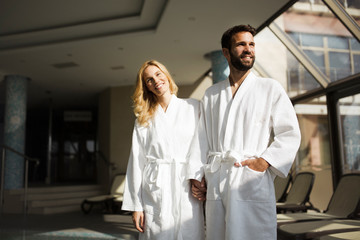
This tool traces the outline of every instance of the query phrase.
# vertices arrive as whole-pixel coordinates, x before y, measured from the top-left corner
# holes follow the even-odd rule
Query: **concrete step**
[[[33,208],[46,207],[54,207],[70,205],[76,205],[81,206],[79,205],[83,202],[84,198],[67,198],[69,199],[65,199],[57,200],[59,199],[51,200],[34,200],[29,202],[29,207]]]
[[[80,204],[77,204],[75,205],[60,206],[54,207],[48,207],[32,208],[28,208],[28,214],[39,214],[44,215],[53,214],[66,213],[73,212],[77,212],[81,211]]]
[[[37,194],[32,193],[28,193],[28,198],[27,196],[28,201],[37,200],[54,200],[59,199],[78,198],[80,197],[85,198],[95,196],[103,194],[103,191],[98,190],[94,190],[92,191],[78,191],[72,192],[74,191],[69,192],[49,193],[35,193]]]
[[[28,194],[35,193],[52,193],[67,192],[86,191],[98,190],[101,189],[101,185],[75,185],[71,186],[58,186],[40,187],[36,187],[28,188],[27,192]],[[7,190],[9,194],[23,194],[24,190],[25,189],[9,189],[11,190]]]
[[[101,188],[101,185],[77,185],[73,186],[59,186],[49,187],[29,188],[27,194],[27,214],[51,214],[71,212],[81,211],[81,203],[86,198],[101,195],[107,192]],[[24,202],[23,189],[16,189],[14,190],[7,190],[5,198],[6,212],[11,213],[21,213],[23,210]]]

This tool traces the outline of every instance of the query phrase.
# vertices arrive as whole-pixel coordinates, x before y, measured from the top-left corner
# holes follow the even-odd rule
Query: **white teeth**
[[[156,89],[158,89],[162,87],[164,85],[162,84],[155,86]]]

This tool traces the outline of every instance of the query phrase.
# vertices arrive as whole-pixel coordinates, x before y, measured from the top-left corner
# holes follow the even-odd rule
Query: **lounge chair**
[[[353,232],[348,232],[336,233],[323,236],[318,239],[320,240],[354,240],[359,240],[360,238],[360,231],[351,231]]]
[[[313,208],[313,207],[309,200],[310,195],[313,185],[315,177],[314,173],[308,172],[301,172],[296,175],[284,202],[280,202],[276,203],[277,213],[284,213],[289,211],[294,212],[305,211],[309,208]]]
[[[354,231],[360,231],[360,220],[345,219],[332,219],[334,220],[314,221],[302,222],[283,225],[278,227],[277,230],[278,235],[277,240],[294,240],[317,239],[322,236],[338,233],[342,233]]]
[[[100,205],[106,210],[111,212],[113,207],[114,207],[114,200],[117,199],[122,201],[125,183],[125,174],[119,174],[114,177],[111,187],[110,192],[110,193],[106,195],[101,195],[88,198],[87,198],[82,202],[81,207],[82,211],[86,214],[90,213],[94,205]]]
[[[292,181],[292,177],[291,174],[287,174],[289,175],[285,178],[280,177],[278,176],[274,179],[274,183],[275,191],[276,202],[282,202],[285,200],[287,192],[288,189],[291,181]]]
[[[360,174],[351,173],[353,174],[346,174],[342,176],[331,198],[326,210],[323,212],[314,212],[281,214],[277,214],[277,220],[278,226],[289,223],[303,221],[319,220],[340,219],[353,218],[358,217],[360,206]]]

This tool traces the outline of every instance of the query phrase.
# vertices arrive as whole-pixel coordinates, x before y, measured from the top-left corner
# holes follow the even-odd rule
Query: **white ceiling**
[[[28,99],[30,107],[47,105],[51,96],[55,107],[76,107],[96,104],[98,94],[105,89],[112,86],[134,85],[137,71],[143,62],[150,59],[156,59],[165,64],[179,85],[192,84],[211,67],[211,63],[204,56],[211,51],[220,49],[220,37],[227,28],[237,24],[250,24],[257,28],[288,2],[288,0],[169,0],[79,0],[74,1],[24,0],[0,0],[0,104],[4,102],[4,75],[22,75],[31,79],[28,85]],[[54,66],[71,66],[63,69]]]

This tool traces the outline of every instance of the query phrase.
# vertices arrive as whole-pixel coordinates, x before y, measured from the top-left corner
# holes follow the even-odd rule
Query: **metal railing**
[[[103,160],[106,165],[108,169],[108,188],[112,187],[111,186],[112,180],[112,171],[116,169],[117,167],[115,163],[109,161],[101,151],[95,151],[94,153],[97,159],[98,158],[99,158]]]
[[[1,180],[0,201],[0,214],[4,213],[3,212],[4,196],[4,188],[5,162],[6,152],[7,150],[12,152],[24,158],[25,163],[24,190],[24,194],[23,192],[24,198],[24,206],[23,213],[27,215],[27,200],[28,180],[28,174],[29,162],[35,162],[36,166],[37,165],[41,162],[37,159],[33,158],[31,158],[16,150],[10,147],[4,145],[0,145],[0,148],[2,148],[1,169]]]

